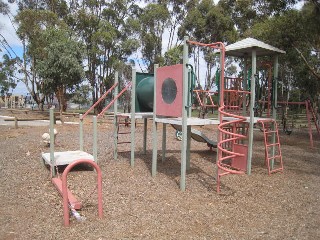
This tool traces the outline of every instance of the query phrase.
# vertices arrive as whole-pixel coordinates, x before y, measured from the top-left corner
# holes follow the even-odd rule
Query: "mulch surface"
[[[276,173],[268,176],[264,161],[263,134],[259,131],[254,131],[254,149],[251,175],[229,175],[222,178],[221,194],[216,193],[216,153],[209,150],[206,144],[191,141],[191,167],[187,173],[186,192],[180,192],[180,142],[175,139],[175,129],[167,127],[167,150],[165,162],[161,161],[161,125],[158,129],[159,133],[158,170],[156,177],[151,177],[152,145],[151,120],[148,125],[147,154],[142,154],[143,125],[137,124],[135,161],[134,166],[130,166],[130,144],[120,145],[118,159],[113,159],[113,123],[109,120],[98,123],[98,159],[103,175],[103,219],[98,218],[97,210],[96,173],[89,168],[84,166],[76,169],[69,173],[68,178],[69,189],[83,202],[83,208],[79,213],[87,219],[81,223],[71,216],[70,227],[64,227],[63,222],[62,199],[50,180],[50,172],[41,159],[41,152],[49,152],[49,148],[43,143],[41,137],[43,133],[48,132],[48,127],[44,126],[34,127],[22,126],[17,129],[9,126],[0,126],[1,135],[0,140],[0,239],[320,239],[320,138],[314,134],[314,148],[310,149],[307,129],[295,130],[290,136],[280,133],[281,144],[285,169],[283,173]],[[75,150],[79,149],[79,127],[75,125],[56,125],[58,132],[55,151]],[[89,119],[84,126],[85,135],[84,150],[92,154],[92,125]],[[214,127],[205,127],[201,129],[208,137],[216,135]],[[0,109],[0,115],[13,115]],[[122,136],[129,139],[130,135]]]

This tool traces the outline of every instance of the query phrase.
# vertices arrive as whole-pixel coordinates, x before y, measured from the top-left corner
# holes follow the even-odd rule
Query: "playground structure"
[[[191,126],[218,125],[219,133],[217,144],[218,151],[217,158],[217,191],[220,192],[220,177],[229,174],[251,174],[251,164],[253,140],[253,125],[259,123],[264,125],[266,157],[266,161],[269,173],[283,170],[282,158],[276,122],[272,120],[277,117],[274,110],[272,118],[267,119],[254,117],[254,110],[255,96],[254,91],[250,92],[246,82],[238,78],[224,78],[224,60],[225,48],[223,43],[206,44],[190,41],[186,38],[184,43],[183,64],[161,67],[155,66],[154,76],[155,82],[153,86],[153,112],[141,112],[135,103],[140,102],[139,95],[143,97],[145,92],[136,91],[136,70],[132,68],[131,99],[131,113],[117,113],[117,98],[113,100],[115,118],[114,123],[115,127],[114,134],[115,147],[114,158],[117,159],[117,145],[123,143],[131,143],[130,165],[134,167],[135,149],[135,136],[136,118],[144,119],[144,143],[143,152],[146,153],[147,123],[147,118],[153,118],[152,134],[153,142],[152,167],[152,176],[156,176],[157,168],[157,127],[158,123],[163,123],[162,140],[162,159],[164,162],[166,151],[166,128],[167,124],[173,125],[177,128],[182,130],[181,153],[181,173],[180,188],[183,192],[186,187],[186,172],[190,165],[190,142],[192,135]],[[193,91],[192,87],[191,72],[188,62],[188,45],[193,45],[210,48],[220,53],[220,96],[219,119],[203,119],[191,117],[191,98]],[[228,48],[229,55],[246,56],[252,52],[252,72],[251,79],[254,79],[256,72],[256,56],[271,55],[276,55],[284,52],[254,39],[245,39],[250,42],[236,49]],[[124,133],[119,131],[122,118],[131,119],[131,131],[126,133],[131,135],[131,142],[118,142],[119,136]],[[151,95],[148,95],[148,102],[144,107],[151,110]],[[152,85],[143,83],[143,78],[140,83],[150,90]],[[251,80],[250,89],[255,89],[255,81]],[[209,105],[215,107],[219,106],[211,100]],[[279,163],[280,167],[274,167],[275,162]],[[152,76],[146,76],[150,83]],[[115,85],[118,81],[118,75],[116,75]],[[117,87],[114,94],[118,96]],[[276,72],[274,78],[278,78]],[[272,96],[276,99],[276,93]],[[248,138],[248,144],[244,143]],[[100,116],[105,112],[104,111],[98,115]],[[277,66],[277,56],[275,61]]]
[[[220,192],[220,177],[230,174],[251,174],[251,168],[253,145],[253,132],[254,124],[258,123],[262,124],[265,141],[265,160],[267,164],[269,173],[277,171],[283,171],[283,167],[279,136],[276,119],[277,93],[278,67],[278,55],[286,52],[252,38],[248,38],[225,47],[225,55],[241,58],[244,60],[244,80],[240,80],[224,78],[221,70],[220,89],[220,104],[219,111],[220,115],[219,136],[218,147],[219,149],[217,161],[218,170],[217,175],[217,191]],[[261,56],[274,56],[273,95],[272,93],[273,101],[271,118],[258,118],[254,116],[256,83],[255,78],[257,71],[257,57]],[[251,56],[251,76],[247,76],[248,70],[248,60]],[[248,85],[247,79],[251,79],[250,84],[250,88]],[[244,140],[248,138],[248,143],[244,145]],[[280,163],[275,167],[275,162]],[[224,56],[224,50],[220,53]],[[249,117],[247,113],[249,110]]]
[[[50,155],[43,154],[43,158],[51,167],[52,181],[62,194],[64,201],[64,213],[65,225],[69,224],[65,213],[68,209],[68,201],[73,210],[82,207],[72,197],[66,186],[67,172],[63,174],[63,179],[59,180],[55,176],[55,167],[59,165],[69,165],[68,172],[75,165],[89,162],[98,171],[98,186],[101,179],[101,172],[97,164],[97,134],[96,125],[97,117],[102,117],[109,108],[114,104],[114,159],[118,158],[118,145],[124,142],[119,141],[121,120],[122,119],[130,120],[130,141],[125,142],[131,144],[130,165],[134,167],[135,153],[135,137],[136,119],[143,119],[144,124],[143,145],[143,152],[146,153],[147,126],[148,119],[153,119],[152,132],[152,167],[151,171],[153,178],[157,172],[158,137],[157,128],[158,124],[163,124],[162,133],[162,160],[165,161],[166,149],[166,126],[169,124],[182,131],[181,146],[181,170],[180,189],[185,192],[186,186],[186,172],[190,167],[190,138],[207,143],[210,148],[217,148],[217,192],[220,192],[221,177],[230,174],[251,174],[251,166],[253,146],[253,130],[254,124],[261,124],[264,135],[265,153],[265,161],[269,174],[276,172],[283,172],[283,167],[280,141],[276,119],[278,63],[278,55],[285,52],[254,39],[246,39],[225,48],[222,42],[207,44],[191,41],[185,38],[183,52],[183,64],[161,67],[155,65],[154,76],[137,73],[132,67],[132,81],[119,92],[119,77],[117,72],[115,76],[115,83],[86,113],[80,116],[80,151],[83,151],[83,120],[95,106],[113,91],[114,98],[98,115],[93,117],[94,139],[93,155],[84,157],[78,155],[74,158],[67,156],[68,162],[58,160],[58,153],[54,153],[54,146],[50,143]],[[208,95],[209,101],[202,102],[198,94],[200,104],[210,107],[218,108],[219,115],[217,119],[203,119],[191,117],[192,104],[191,100],[193,92],[191,75],[192,71],[188,62],[188,45],[196,45],[208,48],[220,55],[219,105],[214,102],[212,98],[213,93],[207,90],[203,92]],[[256,57],[267,55],[274,56],[273,97],[273,104],[269,104],[271,118],[260,118],[254,116],[255,106],[255,93]],[[239,78],[224,77],[224,66],[225,54],[231,56],[244,57],[245,62],[244,79],[251,78],[250,89],[247,82]],[[118,113],[118,98],[131,87],[131,113]],[[218,125],[218,138],[216,142],[211,140],[198,131],[198,132],[191,127],[203,125]],[[247,76],[247,61],[250,55],[252,61],[251,65],[252,69],[251,76]],[[100,186],[98,196],[102,195]],[[99,204],[99,217],[100,215],[100,202]],[[124,125],[129,123],[125,120]]]

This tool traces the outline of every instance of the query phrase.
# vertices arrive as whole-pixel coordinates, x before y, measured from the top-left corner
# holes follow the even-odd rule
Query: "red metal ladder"
[[[281,172],[283,172],[283,165],[280,141],[277,122],[273,119],[267,119],[265,120],[259,120],[258,122],[262,124],[262,129],[264,134],[265,156],[265,163],[267,164],[268,172],[269,176],[272,173],[280,171]],[[279,163],[278,164],[275,168],[275,163]]]
[[[116,117],[118,118],[117,122],[117,144],[128,144],[132,142],[130,141],[123,141],[119,142],[119,137],[122,135],[126,135],[131,134],[130,128],[129,130],[123,128],[124,127],[129,127],[131,123],[129,117],[125,116],[125,117],[120,115]],[[122,131],[121,128],[124,129]]]

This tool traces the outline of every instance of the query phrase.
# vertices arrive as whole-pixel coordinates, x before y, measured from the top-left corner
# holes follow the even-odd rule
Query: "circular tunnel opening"
[[[177,87],[175,82],[172,78],[168,78],[163,81],[161,92],[162,94],[162,98],[165,103],[170,104],[175,100],[177,93]]]

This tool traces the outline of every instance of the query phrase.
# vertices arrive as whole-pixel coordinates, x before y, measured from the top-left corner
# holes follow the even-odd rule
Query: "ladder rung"
[[[116,144],[127,144],[132,142],[119,142]]]
[[[283,167],[275,169],[274,169],[270,171],[270,173],[279,172],[277,171],[282,171],[283,173]]]
[[[128,122],[122,122],[118,123],[118,125],[130,125],[132,123]]]
[[[276,146],[278,145],[279,147],[280,143],[275,143],[273,144],[268,144],[265,146],[269,147]]]
[[[281,155],[275,155],[277,156],[269,157],[268,160],[279,158],[281,158]]]
[[[277,133],[276,129],[275,131],[265,131],[263,132],[267,134],[272,133]]]
[[[118,132],[118,134],[124,135],[125,134],[130,134],[132,132]]]

